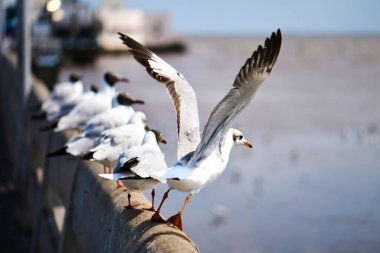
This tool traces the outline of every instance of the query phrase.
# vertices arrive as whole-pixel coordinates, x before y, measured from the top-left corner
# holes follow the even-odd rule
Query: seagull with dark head
[[[31,118],[34,120],[47,120],[52,121],[47,117],[51,114],[57,113],[65,104],[70,104],[78,100],[83,93],[84,89],[83,84],[79,75],[75,73],[71,73],[69,77],[67,82],[57,83],[52,91],[46,99],[42,103],[35,107],[38,111],[33,113]]]
[[[117,165],[112,174],[99,174],[101,177],[112,180],[119,180],[124,184],[128,191],[128,204],[125,209],[130,209],[136,205],[131,204],[131,196],[130,192],[136,190],[142,191],[152,189],[152,207],[146,210],[154,211],[154,199],[155,193],[154,188],[157,183],[165,183],[167,181],[161,177],[157,177],[156,173],[167,169],[167,166],[164,155],[159,148],[160,143],[166,144],[162,134],[160,131],[151,129],[145,135],[141,145],[132,147],[126,150],[120,154]]]
[[[124,151],[135,146],[140,145],[146,133],[146,121],[145,114],[143,118],[138,115],[144,115],[140,112],[136,112],[132,117],[129,123],[125,125],[123,125],[106,130],[101,133],[100,138],[99,144],[90,150],[90,153],[84,155],[84,159],[98,162],[109,168],[115,168],[118,162],[119,155]]]
[[[101,83],[99,91],[96,94],[91,100],[84,100],[78,103],[68,114],[64,116],[55,124],[56,126],[52,126],[56,132],[62,131],[70,129],[81,129],[86,125],[87,121],[96,115],[109,110],[112,106],[112,99],[116,96],[116,91],[114,86],[119,82],[127,82],[128,79],[117,74],[113,72],[106,72],[104,75],[104,79]]]
[[[156,212],[152,217],[152,221],[163,221],[159,213],[163,203],[172,189],[189,193],[180,211],[167,220],[182,230],[182,214],[192,195],[199,192],[202,188],[214,181],[225,169],[228,162],[231,148],[237,145],[243,145],[251,148],[252,144],[246,140],[240,131],[231,127],[236,118],[248,105],[252,100],[257,90],[270,74],[280,51],[282,38],[280,30],[272,33],[271,37],[266,39],[264,46],[259,45],[241,68],[234,81],[233,87],[221,101],[214,108],[206,124],[201,139],[199,131],[198,111],[195,93],[182,74],[181,74],[155,54],[142,45],[126,35],[119,33],[120,38],[139,63],[143,65],[152,77],[165,85],[173,102],[177,115],[178,137],[178,162],[173,166],[165,170],[161,170],[155,174],[160,178],[166,179],[169,186],[169,190],[165,194]]]
[[[133,124],[140,125],[145,124],[146,120],[145,114],[141,112],[135,112],[131,106],[135,100],[128,93],[124,92],[115,95],[112,101],[112,108],[96,115],[89,120],[83,128],[83,132],[74,136],[61,148],[47,155],[49,157],[60,155],[69,154],[78,157],[88,154],[90,150],[98,145],[103,131],[125,125],[131,122]]]

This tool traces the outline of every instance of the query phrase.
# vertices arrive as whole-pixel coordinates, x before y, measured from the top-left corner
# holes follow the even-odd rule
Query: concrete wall
[[[144,207],[150,207],[150,203],[142,194],[137,192],[132,194],[133,200],[141,204],[137,209],[127,210],[123,208],[127,203],[127,193],[122,189],[117,189],[114,182],[102,179],[96,175],[102,171],[102,166],[93,163],[64,158],[45,159],[44,155],[49,151],[62,146],[73,133],[40,133],[39,125],[26,119],[22,138],[27,148],[26,156],[27,164],[25,171],[13,173],[26,204],[25,216],[29,217],[30,225],[33,231],[32,252],[196,252],[200,252],[192,240],[183,232],[166,224],[151,223],[150,218],[154,213],[140,209]],[[7,57],[0,55],[1,68],[0,73],[0,112],[8,118],[4,123],[8,132],[4,134],[11,140],[15,140],[18,119],[17,114],[20,110],[17,99],[17,84],[14,63]],[[34,80],[32,91],[29,98],[28,106],[35,104],[47,95],[47,89],[38,80]],[[9,147],[13,150],[15,163],[23,154],[17,154],[16,147]]]

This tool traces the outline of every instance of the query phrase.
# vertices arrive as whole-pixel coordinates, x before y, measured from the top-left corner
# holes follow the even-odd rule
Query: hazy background
[[[197,93],[202,127],[214,106],[229,90],[240,67],[261,42],[276,29],[281,27],[283,34],[283,46],[271,76],[258,92],[251,106],[237,120],[234,126],[242,130],[255,147],[251,151],[239,146],[232,151],[229,164],[224,174],[215,182],[194,196],[183,216],[184,228],[204,252],[380,252],[380,149],[379,145],[380,105],[380,35],[380,1],[300,1],[195,1],[126,1],[126,6],[151,11],[166,11],[170,13],[173,29],[187,38],[188,51],[182,55],[162,55],[162,57],[180,71],[192,85]],[[82,68],[88,82],[96,81],[102,72],[110,68],[129,76],[132,84],[118,88],[126,89],[138,97],[146,100],[146,106],[137,108],[146,112],[152,125],[163,131],[169,141],[163,148],[169,165],[176,161],[176,135],[174,110],[164,88],[149,77],[143,68],[130,56],[109,56],[98,59],[96,65]],[[186,195],[173,191],[162,211],[167,217],[180,209]],[[67,67],[60,75],[64,79],[73,68]],[[166,187],[159,188],[160,196]],[[92,2],[94,8],[98,3]]]
[[[337,0],[305,1],[301,0],[285,1],[287,0],[256,1],[246,0],[224,1],[211,0],[207,1],[198,0],[188,1],[181,0],[177,1],[152,1],[124,0],[125,6],[150,11],[162,11],[171,13],[173,27],[176,31],[190,35],[224,35],[249,36],[255,34],[267,34],[269,30],[279,27],[290,34],[307,35],[319,35],[326,34],[335,36],[345,34],[357,35],[368,34],[378,34],[380,30],[380,17],[378,13],[380,2],[376,0],[349,0],[345,1]],[[102,0],[81,0],[95,8],[99,6]]]
[[[243,131],[247,139],[253,142],[254,148],[237,147],[232,150],[228,167],[221,177],[192,198],[183,216],[184,228],[204,252],[378,252],[380,248],[380,176],[379,115],[380,41],[377,37],[363,38],[322,38],[292,37],[284,33],[282,50],[271,75],[258,92],[251,106],[239,117],[233,126]],[[204,125],[212,109],[230,88],[237,72],[259,42],[263,44],[264,38],[194,38],[187,40],[189,49],[185,55],[162,55],[162,57],[184,74],[197,93],[201,125]],[[118,88],[127,90],[137,97],[145,100],[147,105],[135,107],[146,112],[151,126],[162,131],[169,143],[162,146],[169,165],[176,161],[176,122],[174,110],[163,86],[155,82],[133,58],[128,56],[106,56],[98,59],[95,65],[82,68],[86,83],[96,81],[105,70],[112,69],[128,76],[131,80],[130,84]],[[167,218],[179,210],[187,194],[173,191],[163,208],[163,213]],[[67,67],[60,76],[64,79],[76,67]],[[167,186],[160,186],[158,190],[157,199],[161,197]]]

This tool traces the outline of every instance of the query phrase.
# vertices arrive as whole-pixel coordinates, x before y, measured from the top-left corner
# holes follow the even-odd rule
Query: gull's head
[[[142,112],[138,111],[134,113],[129,122],[129,124],[144,124],[142,125],[146,126],[146,121],[147,123],[146,115]]]
[[[231,136],[230,138],[232,138],[234,146],[235,145],[243,145],[248,147],[251,148],[253,147],[251,143],[245,139],[243,133],[237,129],[231,128],[229,132],[230,132]]]
[[[94,92],[92,93],[97,93],[99,90],[99,85],[95,84],[91,84],[90,89],[90,91]]]
[[[69,75],[69,82],[73,83],[77,83],[76,82],[81,80],[81,76],[75,73],[73,73]]]
[[[144,101],[136,99],[135,99],[126,92],[121,92],[123,93],[119,93],[116,97],[116,100],[119,105],[132,106],[130,105],[137,104],[144,104]]]
[[[109,86],[113,87],[118,82],[128,82],[129,80],[125,77],[124,77],[117,73],[109,71],[104,74],[104,79]]]
[[[158,144],[163,143],[161,144],[165,144],[167,143],[165,139],[164,138],[163,134],[159,131],[155,129],[150,129],[149,131],[153,132],[155,136],[157,143]]]

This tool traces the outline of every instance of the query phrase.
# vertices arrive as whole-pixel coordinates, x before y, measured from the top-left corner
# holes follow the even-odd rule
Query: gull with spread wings
[[[231,148],[235,145],[244,145],[252,148],[251,143],[247,141],[239,130],[231,128],[233,122],[252,100],[257,90],[270,74],[280,51],[282,38],[280,29],[272,33],[271,38],[266,38],[264,46],[259,45],[257,49],[241,68],[234,81],[233,87],[217,105],[212,112],[206,124],[201,138],[200,139],[198,111],[195,92],[183,76],[167,63],[152,52],[126,35],[119,33],[120,38],[139,63],[143,65],[152,77],[165,85],[172,100],[177,114],[178,140],[178,162],[172,167],[160,172],[159,176],[167,180],[170,189],[165,193],[158,209],[152,217],[152,221],[164,221],[158,213],[172,188],[184,192],[189,192],[184,204],[179,212],[167,220],[182,230],[181,216],[192,195],[199,192],[202,188],[212,182],[223,172],[227,165]]]

